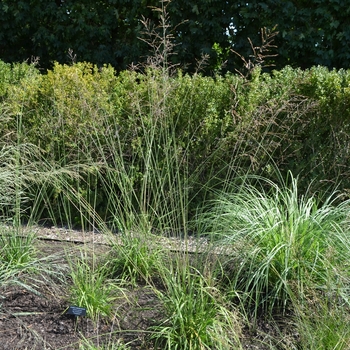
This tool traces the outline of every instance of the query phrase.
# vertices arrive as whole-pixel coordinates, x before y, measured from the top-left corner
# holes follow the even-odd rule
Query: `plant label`
[[[86,316],[86,308],[74,306],[69,306],[69,307],[66,313],[68,315],[73,315],[77,317],[80,316]]]

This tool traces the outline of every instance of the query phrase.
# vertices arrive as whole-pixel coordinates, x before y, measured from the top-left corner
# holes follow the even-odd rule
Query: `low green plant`
[[[350,254],[350,246],[348,237],[349,223],[348,211],[350,202],[344,202],[340,205],[335,205],[335,194],[320,203],[311,195],[298,193],[298,180],[290,175],[291,183],[280,187],[267,179],[255,178],[255,184],[244,183],[228,193],[220,194],[209,217],[213,239],[218,239],[218,244],[229,246],[232,260],[227,267],[230,281],[229,283],[231,292],[241,303],[246,313],[256,316],[261,312],[270,316],[276,309],[284,312],[294,303],[301,303],[306,300],[310,290],[317,290],[341,297],[345,296],[345,287],[349,278],[348,261]]]
[[[28,266],[37,258],[36,251],[34,247],[35,237],[33,234],[26,235],[22,235],[14,230],[13,231],[9,231],[0,235],[0,259],[1,263],[6,264],[10,267],[17,270],[21,270]]]
[[[114,242],[110,254],[107,259],[106,269],[111,277],[116,278],[136,286],[141,281],[149,282],[151,278],[158,274],[159,268],[160,268],[163,254],[163,248],[155,245],[152,241],[152,235],[148,235],[143,237],[132,234],[123,234],[120,242]]]
[[[64,267],[56,264],[56,261],[61,258],[60,254],[54,254],[47,256],[41,257],[36,248],[36,237],[34,233],[21,233],[18,228],[1,229],[0,236],[0,288],[10,285],[17,285],[35,294],[41,294],[42,285],[52,290],[56,290],[57,284],[65,281]]]
[[[80,350],[129,350],[131,349],[128,345],[123,343],[122,341],[112,342],[108,342],[107,344],[101,345],[96,345],[89,339],[85,339],[85,337],[79,347]]]
[[[160,294],[160,299],[163,304],[166,316],[160,324],[151,328],[153,332],[152,338],[156,349],[178,349],[185,350],[189,349],[193,350],[206,349],[219,349],[240,348],[239,336],[241,330],[237,314],[228,308],[224,297],[216,287],[207,283],[206,279],[197,271],[185,265],[186,257],[183,261],[179,262],[175,268],[163,269],[163,282],[165,286],[165,292]]]
[[[344,350],[349,349],[350,343],[350,332],[349,328],[350,314],[349,306],[336,300],[328,300],[321,294],[318,295],[314,293],[313,298],[309,300],[307,307],[296,306],[297,314],[294,328],[295,327],[299,335],[298,349],[313,350],[319,349],[340,350]]]
[[[81,258],[75,261],[70,261],[70,276],[72,283],[70,290],[69,302],[73,305],[86,308],[87,312],[87,316],[96,321],[101,317],[111,318],[114,308],[114,302],[122,295],[123,291],[115,281],[108,279],[104,266],[96,266],[91,259],[89,260],[86,255],[82,254]]]

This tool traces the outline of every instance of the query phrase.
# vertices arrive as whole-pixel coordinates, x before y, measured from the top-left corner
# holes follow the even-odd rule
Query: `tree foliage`
[[[261,28],[273,29],[277,24],[278,34],[275,39],[277,57],[270,58],[268,63],[274,64],[277,69],[289,65],[306,68],[316,65],[324,65],[330,68],[350,68],[350,27],[346,25],[350,12],[347,2],[340,0],[288,0],[284,1],[268,0],[245,0],[232,2],[220,0],[175,0],[171,2],[164,1],[169,17],[169,27],[175,46],[171,59],[172,63],[180,65],[189,71],[193,71],[204,53],[210,56],[206,72],[211,72],[226,60],[225,70],[233,71],[241,67],[242,63],[239,55],[248,59],[252,53],[252,48],[248,38],[258,47],[261,43]],[[157,0],[32,0],[20,1],[0,0],[0,58],[8,63],[39,57],[42,68],[51,67],[54,61],[65,63],[75,60],[80,61],[88,61],[99,65],[110,63],[119,71],[131,64],[145,61],[150,52],[145,42],[139,40],[144,30],[142,19],[149,18],[157,28],[161,12],[153,10],[163,4]]]
[[[89,0],[78,1],[70,0],[33,0],[16,2],[4,0],[0,4],[2,15],[0,22],[1,28],[0,37],[1,41],[0,48],[1,58],[7,61],[20,61],[40,56],[41,65],[45,67],[52,65],[53,61],[64,63],[74,60],[83,61],[89,61],[99,64],[110,63],[122,70],[126,64],[138,59],[144,45],[137,38],[141,29],[141,24],[137,21],[140,14],[139,8],[144,7],[144,16],[150,16],[153,12],[147,8],[146,0],[135,0],[131,1],[121,0],[93,1]]]
[[[277,25],[279,34],[274,41],[278,48],[278,57],[273,60],[278,68],[288,65],[304,68],[308,68],[314,65],[322,65],[332,68],[350,68],[350,28],[347,24],[350,13],[350,8],[347,3],[341,0],[313,0],[309,1],[301,0],[290,0],[282,1],[268,0],[264,1],[253,0],[249,1],[235,1],[231,8],[233,28],[231,26],[230,35],[235,50],[245,57],[250,55],[251,49],[247,37],[251,38],[254,43],[259,43],[260,27],[272,28]]]

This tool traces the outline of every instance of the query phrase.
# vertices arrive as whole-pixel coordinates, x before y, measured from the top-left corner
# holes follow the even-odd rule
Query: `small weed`
[[[125,344],[121,341],[110,343],[103,345],[97,345],[93,344],[91,340],[87,339],[84,339],[82,344],[80,344],[79,349],[82,350],[128,350],[131,348],[126,344]]]
[[[312,299],[309,300],[307,307],[297,307],[297,313],[296,326],[299,336],[299,345],[298,349],[312,350],[321,349],[344,350],[349,349],[350,343],[350,331],[348,326],[350,319],[349,306],[344,304],[340,305],[334,300],[328,302],[320,292],[319,295],[314,295]]]

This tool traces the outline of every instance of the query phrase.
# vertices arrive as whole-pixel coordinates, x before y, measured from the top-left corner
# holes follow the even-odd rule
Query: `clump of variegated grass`
[[[227,279],[231,295],[238,301],[246,314],[255,319],[261,312],[266,316],[271,316],[277,311],[283,313],[295,304],[305,303],[311,291],[316,291],[322,295],[329,295],[346,301],[346,286],[349,281],[349,263],[350,251],[349,228],[349,201],[336,205],[337,198],[335,193],[320,203],[310,194],[298,194],[298,179],[290,175],[290,185],[285,184],[281,187],[267,179],[255,178],[253,183],[246,182],[233,188],[230,192],[220,194],[207,218],[211,236],[216,239],[218,244],[230,248],[231,261],[227,266]]]

